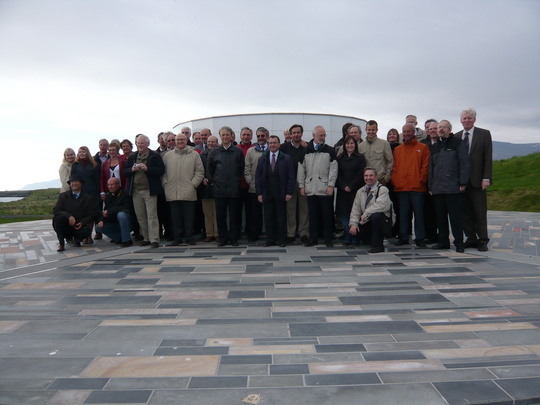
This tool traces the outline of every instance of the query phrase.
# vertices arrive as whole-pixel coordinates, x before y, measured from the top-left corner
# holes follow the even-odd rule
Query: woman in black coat
[[[337,157],[338,167],[338,175],[336,183],[337,191],[336,214],[337,218],[341,219],[344,233],[344,239],[343,244],[346,246],[356,243],[355,239],[349,232],[349,220],[352,207],[357,191],[365,184],[363,178],[363,173],[366,163],[364,156],[357,151],[357,143],[353,136],[347,136],[344,141],[344,152]]]

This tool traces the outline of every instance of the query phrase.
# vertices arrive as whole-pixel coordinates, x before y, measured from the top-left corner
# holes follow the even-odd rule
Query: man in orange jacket
[[[392,182],[394,186],[394,190],[398,196],[400,207],[400,232],[399,239],[394,245],[401,246],[409,243],[408,227],[411,209],[414,214],[414,240],[417,247],[425,247],[424,204],[425,193],[427,192],[428,174],[428,170],[430,155],[429,149],[425,144],[418,142],[415,136],[416,127],[412,124],[408,123],[403,126],[403,144],[398,146],[394,152],[394,164],[392,174]]]

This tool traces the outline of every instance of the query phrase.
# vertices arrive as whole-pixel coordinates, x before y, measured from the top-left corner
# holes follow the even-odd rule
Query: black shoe
[[[152,242],[151,244],[151,248],[159,248],[159,246],[160,246],[158,242]]]
[[[305,235],[301,237],[301,242],[304,243],[304,244],[309,242],[309,237]]]
[[[138,241],[142,241],[144,240],[144,236],[139,234],[140,235],[134,235],[135,240]]]
[[[81,242],[77,241],[76,240],[73,244],[73,247],[81,247]]]
[[[478,248],[477,246],[478,251],[485,252],[489,250],[486,242],[478,242]]]
[[[459,253],[464,253],[465,251],[463,246],[456,246],[456,252]]]
[[[306,247],[310,247],[314,246],[318,244],[318,241],[314,240],[308,240],[308,241],[304,243],[305,248]]]
[[[94,235],[94,240],[101,240],[103,238],[103,234],[101,233],[96,232],[95,237]]]
[[[426,243],[422,240],[415,240],[415,245],[420,248],[426,248]]]
[[[61,252],[65,251],[65,245],[63,244],[59,244],[57,250],[57,252]]]
[[[436,250],[445,250],[450,249],[450,245],[438,243],[434,246],[431,247],[431,249]]]
[[[467,239],[464,244],[465,246],[463,247],[468,248],[474,248],[478,247],[478,242],[477,240]]]
[[[272,246],[276,245],[276,242],[274,241],[266,241],[264,245],[266,247]]]
[[[283,247],[282,248],[287,246],[288,245],[284,242],[279,242],[279,247]]]
[[[371,249],[367,250],[367,253],[372,253],[370,254],[379,253],[385,252],[385,250],[384,246],[377,246],[379,247],[374,247]]]
[[[138,244],[140,245],[138,246],[150,246],[151,244],[151,242],[149,241],[144,241],[144,240]]]
[[[294,237],[287,237],[286,240],[287,243],[294,243],[296,240],[296,238]]]
[[[239,245],[238,241],[234,240],[231,240],[230,245],[231,243],[231,246],[235,247],[239,246]]]
[[[125,242],[122,242],[120,246],[124,248],[124,247],[128,247],[133,245],[133,241],[131,240],[129,240]]]
[[[173,240],[175,241],[173,241],[169,244],[166,246],[179,246],[181,243],[181,241]]]
[[[329,241],[325,242],[326,247],[332,248],[333,246],[334,248],[334,245],[332,241]]]
[[[221,240],[218,242],[218,246],[221,247],[225,246],[229,243],[228,242],[227,240]]]
[[[407,240],[399,239],[398,241],[393,244],[396,246],[401,246],[409,244]]]
[[[186,242],[188,245],[192,245],[190,246],[196,245],[196,241],[192,238],[188,239],[187,238]]]

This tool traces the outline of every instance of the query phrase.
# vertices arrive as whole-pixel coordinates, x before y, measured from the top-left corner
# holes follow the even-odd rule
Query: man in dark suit
[[[487,251],[489,239],[487,228],[487,189],[492,183],[492,140],[490,131],[485,129],[479,128],[474,126],[476,119],[476,111],[471,108],[461,111],[461,120],[464,130],[457,133],[455,137],[463,139],[464,144],[468,146],[470,166],[470,179],[466,191],[464,230],[467,239],[465,243],[465,247],[477,247],[479,251]]]
[[[290,156],[279,150],[280,146],[280,140],[278,136],[272,135],[268,141],[269,151],[266,151],[259,157],[255,175],[255,185],[258,201],[263,205],[267,239],[265,246],[272,246],[277,243],[281,247],[286,247],[287,223],[287,203],[292,197],[293,192],[296,185],[296,177],[293,165],[293,161]]]

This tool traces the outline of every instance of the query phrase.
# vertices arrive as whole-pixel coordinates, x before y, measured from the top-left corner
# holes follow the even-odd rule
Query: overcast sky
[[[4,155],[1,160],[0,190],[19,189],[27,184],[56,179],[64,148],[85,145],[95,154],[99,138],[133,138],[138,132],[149,135],[155,148],[155,135],[183,121],[218,115],[272,112],[303,112],[345,115],[378,120],[382,137],[390,127],[402,127],[406,114],[416,114],[421,123],[429,118],[450,119],[455,131],[460,130],[459,111],[469,106],[477,108],[477,125],[490,129],[495,140],[522,143],[540,142],[540,0],[485,1],[391,0],[265,0],[195,0],[0,0],[0,131]]]

